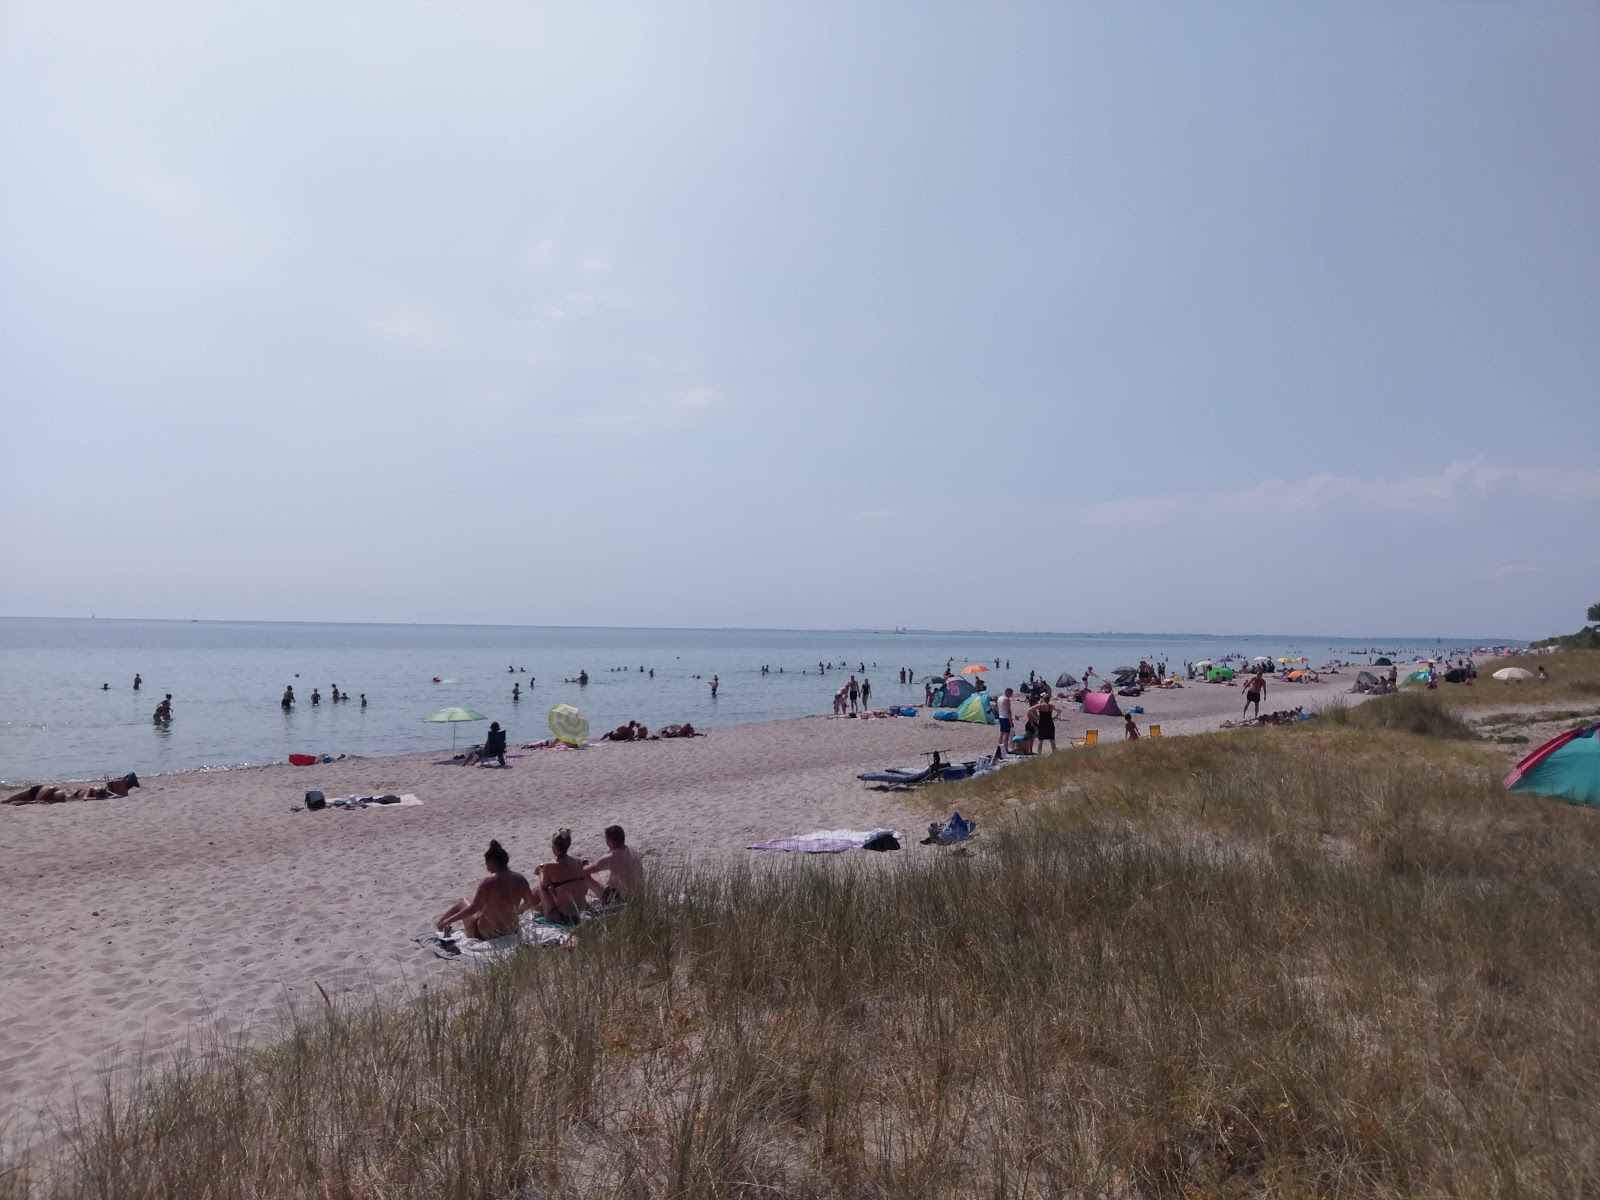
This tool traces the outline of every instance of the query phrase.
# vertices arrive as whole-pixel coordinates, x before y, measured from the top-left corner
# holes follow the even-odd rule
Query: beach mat
[[[360,796],[354,795],[326,800],[326,807],[347,810],[370,808],[388,808],[421,806],[423,802],[413,794],[399,795],[398,800],[391,800],[385,803],[383,797],[375,795]]]
[[[488,940],[471,939],[457,926],[447,935],[431,930],[413,937],[414,942],[441,958],[468,961],[489,961],[509,953],[521,946],[563,947],[576,944],[575,934],[593,922],[623,910],[627,905],[620,900],[602,909],[585,909],[580,915],[576,925],[560,925],[551,923],[541,915],[530,913],[519,914],[519,932]]]
[[[885,835],[898,839],[899,835],[894,831],[880,828],[866,831],[842,829],[814,831],[804,835],[775,839],[748,846],[749,850],[816,854],[825,853],[838,853],[865,848],[868,843]]]

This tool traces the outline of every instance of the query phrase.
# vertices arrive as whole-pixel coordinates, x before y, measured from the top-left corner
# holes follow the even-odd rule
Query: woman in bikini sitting
[[[586,863],[568,854],[571,842],[571,830],[564,827],[557,831],[551,842],[553,860],[541,865],[536,869],[538,899],[542,913],[549,920],[561,923],[575,923],[582,907],[587,889]]]

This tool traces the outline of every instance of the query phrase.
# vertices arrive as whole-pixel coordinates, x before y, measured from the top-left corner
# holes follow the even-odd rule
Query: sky
[[[544,624],[1536,636],[1577,628],[1600,583],[1600,8],[1587,0],[1219,0],[1218,4],[845,2],[107,3],[0,1],[0,614]]]

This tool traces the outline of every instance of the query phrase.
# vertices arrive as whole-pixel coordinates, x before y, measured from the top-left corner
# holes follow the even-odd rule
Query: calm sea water
[[[1403,645],[1369,639],[1046,635],[245,623],[0,618],[0,782],[143,774],[283,761],[290,752],[378,755],[449,747],[452,727],[422,720],[442,707],[459,706],[501,721],[514,744],[547,737],[547,709],[560,701],[578,704],[598,732],[635,718],[651,726],[687,721],[704,728],[829,712],[833,692],[851,671],[871,679],[874,704],[922,701],[922,685],[899,685],[896,671],[909,666],[918,678],[973,661],[1011,663],[988,677],[1003,686],[1036,671],[1049,677],[1164,658],[1172,664],[1229,653],[1304,654],[1319,665],[1332,656],[1365,662],[1369,650],[1439,650],[1437,643]],[[166,692],[173,694],[175,719],[168,728],[154,726],[151,713]],[[481,740],[485,722],[457,726],[463,746]],[[280,693],[291,683],[301,703],[288,715],[279,708]],[[369,701],[328,702],[333,685]],[[590,674],[587,688],[561,682],[582,669]],[[708,681],[720,675],[720,694],[712,700]],[[525,691],[519,703],[510,698],[514,681]],[[323,693],[320,707],[309,704],[313,687]],[[819,678],[818,661],[838,666]],[[135,672],[143,675],[143,690],[131,689]]]

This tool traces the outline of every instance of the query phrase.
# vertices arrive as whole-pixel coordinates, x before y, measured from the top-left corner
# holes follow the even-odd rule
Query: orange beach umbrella
[[[961,674],[968,675],[988,672],[989,668],[981,664],[970,664],[962,669]]]

